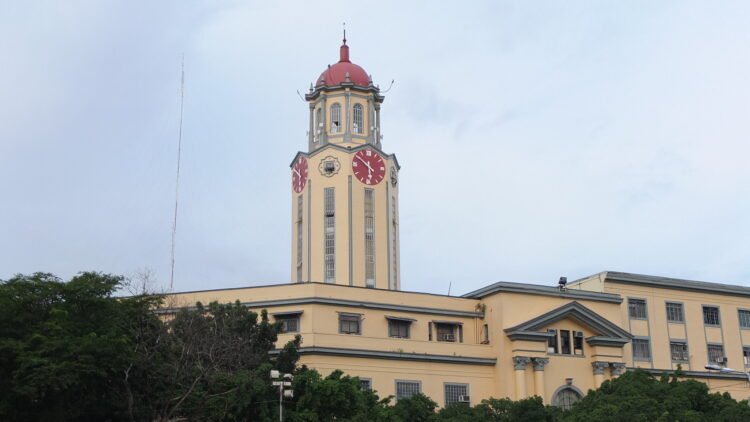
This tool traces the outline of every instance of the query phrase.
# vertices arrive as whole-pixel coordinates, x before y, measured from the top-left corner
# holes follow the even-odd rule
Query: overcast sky
[[[573,279],[608,270],[750,285],[750,1],[606,1],[422,2],[186,2],[4,1],[0,24],[0,280],[18,273],[51,272],[65,278],[87,269],[130,276],[149,269],[160,287],[168,286],[180,100],[180,60],[185,57],[185,97],[175,291],[282,283],[290,280],[290,160],[307,145],[308,107],[298,97],[338,55],[342,21],[346,21],[352,61],[363,66],[384,89],[395,79],[382,107],[383,150],[397,154],[400,164],[401,265],[403,289],[439,293],[463,293],[500,280],[554,285],[560,275]]]

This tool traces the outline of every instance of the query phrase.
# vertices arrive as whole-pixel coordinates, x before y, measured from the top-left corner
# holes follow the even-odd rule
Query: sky
[[[4,1],[0,25],[0,279],[43,270],[67,279],[81,271],[99,271],[134,278],[148,272],[156,290],[168,289],[180,110],[181,61],[184,54],[185,82],[174,291],[280,284],[290,280],[291,228],[290,161],[307,146],[308,108],[299,96],[337,56],[344,21],[352,61],[364,67],[384,91],[395,79],[382,107],[383,150],[397,155],[400,165],[401,272],[403,290],[461,294],[500,280],[555,285],[560,275],[572,280],[606,270],[750,285],[750,1],[564,1],[408,2],[382,1],[194,2],[181,0],[157,2]]]

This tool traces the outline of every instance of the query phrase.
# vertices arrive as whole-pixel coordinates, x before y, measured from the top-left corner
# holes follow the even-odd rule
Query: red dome
[[[315,85],[319,86],[323,85],[336,86],[346,82],[350,82],[356,85],[366,87],[370,85],[370,78],[363,68],[353,63],[349,59],[349,48],[346,44],[346,38],[340,49],[340,59],[338,63],[330,66],[323,72],[322,72]]]

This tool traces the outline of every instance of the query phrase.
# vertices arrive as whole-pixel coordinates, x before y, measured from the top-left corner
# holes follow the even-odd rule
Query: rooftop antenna
[[[177,229],[178,201],[180,168],[181,148],[182,133],[183,119],[184,99],[184,53],[182,54],[181,73],[181,82],[180,93],[181,93],[178,143],[177,154],[177,160],[175,186],[175,202],[173,220],[171,244],[171,262],[170,285],[170,291],[173,289],[175,262],[176,229]]]
[[[450,296],[451,289],[452,285],[452,281],[449,282],[448,296]]]

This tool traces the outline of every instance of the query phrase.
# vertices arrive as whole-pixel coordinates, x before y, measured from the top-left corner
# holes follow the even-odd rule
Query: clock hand
[[[301,178],[301,174],[300,173],[297,169],[293,169],[293,172],[296,173],[299,178]]]
[[[368,162],[364,161],[363,159],[358,156],[354,156],[358,159],[364,164],[366,165],[370,172],[372,171],[372,167],[370,166]]]

